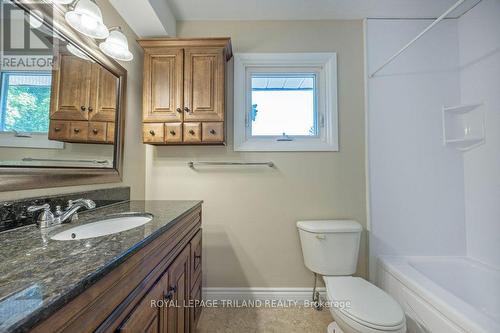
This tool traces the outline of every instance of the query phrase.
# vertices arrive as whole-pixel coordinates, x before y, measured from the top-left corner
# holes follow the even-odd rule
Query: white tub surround
[[[398,301],[403,307],[406,313],[409,333],[422,332],[454,333],[459,332],[476,333],[495,333],[500,332],[500,271],[484,264],[465,257],[405,257],[385,256],[378,259],[378,284]]]

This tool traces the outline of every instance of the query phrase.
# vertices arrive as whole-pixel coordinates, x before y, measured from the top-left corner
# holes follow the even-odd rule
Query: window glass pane
[[[251,96],[252,100],[251,121],[251,132],[252,136],[280,136],[284,134],[291,136],[317,136],[317,117],[315,104],[315,74],[254,74],[251,79],[252,89]]]
[[[19,132],[44,133],[48,132],[49,124],[50,95],[51,89],[51,74],[29,73],[2,73],[2,98],[0,110],[0,130],[7,132],[17,131]]]

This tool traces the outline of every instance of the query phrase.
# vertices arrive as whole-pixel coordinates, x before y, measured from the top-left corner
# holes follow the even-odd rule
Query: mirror
[[[120,170],[121,142],[121,124],[120,103],[124,98],[123,83],[127,73],[120,65],[103,54],[93,39],[80,35],[66,24],[62,7],[51,2],[10,1],[0,0],[1,7],[0,80],[0,186],[2,182],[1,173],[12,175],[13,168],[25,175],[33,170],[44,169],[44,174],[50,174],[49,170],[75,175],[76,183],[93,183],[90,179],[106,181],[98,172],[93,172],[93,177],[86,176],[86,181],[76,179],[87,170],[102,170],[115,171],[107,181],[116,180]],[[71,183],[66,176],[64,184],[53,184],[53,186],[62,186]]]
[[[118,85],[118,78],[68,40],[60,37],[36,18],[12,3],[3,2],[1,27],[5,27],[2,46],[2,64],[0,70],[0,166],[113,168]]]

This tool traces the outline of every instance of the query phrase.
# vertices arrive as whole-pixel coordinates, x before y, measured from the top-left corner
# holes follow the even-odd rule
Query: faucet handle
[[[32,213],[42,210],[46,211],[50,211],[50,204],[46,203],[42,205],[36,205],[30,206],[27,208],[27,212]]]
[[[94,201],[90,199],[86,199],[80,198],[81,199],[72,200],[68,200],[68,208],[70,208],[77,204],[81,204],[85,206],[88,209],[92,209],[96,207],[96,205]]]
[[[42,205],[36,206],[37,205],[29,206],[27,209],[28,212],[33,213],[40,211],[42,211],[38,216],[36,220],[37,224],[42,228],[44,228],[49,227],[54,220],[54,216],[50,209],[50,204],[47,203]]]

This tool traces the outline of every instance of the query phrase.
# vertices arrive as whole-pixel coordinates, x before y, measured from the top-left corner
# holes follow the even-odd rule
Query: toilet
[[[398,333],[406,333],[405,315],[401,307],[394,299],[382,290],[364,279],[352,276],[356,271],[362,227],[358,222],[350,220],[297,221],[304,259],[306,267],[315,273],[322,275],[325,283],[328,302],[330,311],[336,323],[344,333],[381,333],[385,332]]]

